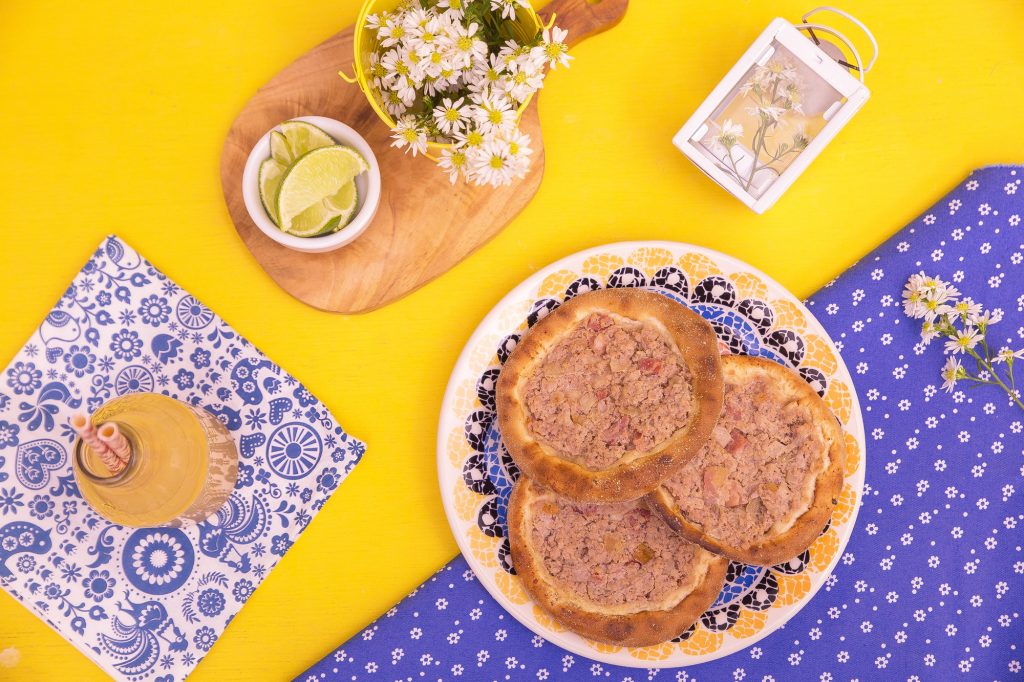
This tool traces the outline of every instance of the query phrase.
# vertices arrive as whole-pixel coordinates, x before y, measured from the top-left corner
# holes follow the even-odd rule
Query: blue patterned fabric
[[[919,345],[919,322],[903,315],[900,296],[909,275],[923,270],[951,282],[987,308],[1000,308],[1006,317],[989,331],[990,344],[1024,347],[1024,167],[988,167],[973,173],[947,197],[807,301],[835,341],[852,371],[868,433],[867,480],[856,529],[840,562],[824,588],[785,627],[743,651],[715,661],[684,669],[645,670],[607,666],[564,652],[511,619],[475,579],[462,557],[455,559],[410,596],[297,679],[313,682],[324,680],[678,680],[897,680],[1008,679],[1020,677],[1024,652],[1024,512],[1024,411],[1012,406],[1003,392],[990,386],[944,393],[939,375],[944,359],[938,342],[927,349]]]
[[[280,369],[205,306],[115,237],[109,237],[92,256],[50,313],[0,377],[0,585],[117,680],[172,682],[184,679],[210,649],[238,611],[289,548],[363,454],[365,445],[345,433],[325,407],[291,376]],[[67,422],[74,411],[93,411],[112,397],[140,391],[161,393],[200,406],[220,419],[236,439],[240,454],[238,484],[225,506],[203,523],[182,528],[134,529],[112,524],[94,512],[79,495],[69,459],[75,435]]]

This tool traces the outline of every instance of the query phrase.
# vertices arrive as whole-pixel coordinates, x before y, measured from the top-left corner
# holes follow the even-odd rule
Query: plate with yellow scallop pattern
[[[672,242],[626,242],[593,248],[567,257],[536,272],[501,300],[479,325],[456,363],[445,396],[438,430],[438,467],[442,498],[451,528],[465,558],[488,591],[511,615],[538,634],[571,652],[609,664],[639,667],[681,667],[713,660],[748,646],[782,626],[808,602],[828,578],[852,534],[864,482],[865,438],[859,404],[850,374],[828,334],[801,301],[769,277],[735,258],[697,246]],[[502,443],[495,419],[495,385],[502,366],[524,333],[565,301],[597,288],[641,287],[666,295],[706,318],[718,335],[722,352],[766,357],[794,369],[820,394],[843,425],[846,449],[844,486],[830,521],[810,548],[790,561],[766,568],[730,562],[722,593],[694,625],[670,641],[652,647],[628,648],[593,642],[568,631],[532,602],[517,578],[510,558],[506,520],[508,498],[519,471]]]

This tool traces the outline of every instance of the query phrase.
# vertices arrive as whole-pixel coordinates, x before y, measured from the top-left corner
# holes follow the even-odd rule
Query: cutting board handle
[[[556,25],[568,31],[568,46],[572,47],[588,37],[613,27],[620,22],[626,12],[629,0],[553,0],[539,12],[542,21],[546,26],[552,14],[556,15]]]

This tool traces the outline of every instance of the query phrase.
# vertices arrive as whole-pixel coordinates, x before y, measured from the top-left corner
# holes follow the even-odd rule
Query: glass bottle
[[[234,440],[224,425],[215,417],[204,410],[163,395],[152,393],[135,393],[116,398],[101,406],[92,416],[92,423],[98,427],[107,422],[115,422],[131,446],[131,456],[126,468],[113,475],[93,449],[79,438],[74,445],[73,469],[79,489],[87,502],[104,517],[121,525],[139,527],[176,526],[204,520],[222,506],[234,488],[238,469],[238,453]]]

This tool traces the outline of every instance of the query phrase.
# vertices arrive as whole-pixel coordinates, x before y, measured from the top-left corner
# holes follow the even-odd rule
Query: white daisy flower
[[[946,351],[952,353],[963,353],[974,348],[981,339],[976,328],[967,326],[964,330],[957,331],[955,337],[947,341],[945,345]]]
[[[475,103],[472,114],[483,134],[505,130],[514,125],[515,119],[515,112],[512,107],[511,99],[503,95],[498,95],[493,94],[477,94],[470,96]]]
[[[516,17],[517,7],[528,7],[528,0],[491,0],[491,9],[501,14],[502,18],[514,20]]]
[[[463,69],[468,69],[478,62],[486,63],[488,52],[487,44],[476,36],[479,28],[476,23],[472,23],[467,26],[458,25],[453,27],[450,49],[451,61]]]
[[[409,32],[421,29],[426,26],[432,17],[429,12],[420,6],[407,8],[402,14],[402,23]]]
[[[509,156],[507,145],[503,144],[499,140],[492,139],[485,142],[477,153],[472,158],[473,170],[479,184],[488,184],[494,187],[510,184],[515,176],[516,170]]]
[[[573,57],[568,54],[568,47],[566,41],[567,31],[558,27],[553,27],[550,29],[544,29],[542,36],[542,44],[540,47],[543,57],[550,68],[555,69],[559,64],[568,68],[569,62]]]
[[[398,118],[407,112],[408,108],[395,91],[387,90],[380,93],[385,110],[393,117]]]
[[[448,172],[450,181],[454,186],[461,176],[465,175],[469,170],[467,163],[467,155],[463,148],[455,147],[443,149],[441,153],[441,159],[438,163],[439,167]]]
[[[450,98],[445,97],[440,105],[436,106],[432,111],[432,115],[439,130],[447,135],[449,135],[456,131],[462,130],[467,124],[469,116],[469,106],[464,105],[465,98],[459,98],[453,102]]]
[[[386,74],[386,79],[393,83],[397,80],[411,78],[413,65],[409,58],[410,54],[405,47],[388,50],[382,57],[380,63]]]
[[[379,30],[383,23],[389,16],[385,11],[379,14],[375,13],[366,15],[365,24],[367,28],[375,32]]]
[[[727,149],[735,145],[742,136],[744,130],[742,124],[734,123],[731,119],[727,119],[721,126],[721,131],[715,140]]]
[[[403,16],[392,17],[388,17],[378,30],[378,39],[382,47],[387,48],[393,47],[407,37],[407,29],[403,21]]]
[[[999,350],[994,359],[994,362],[999,363],[1011,363],[1016,359],[1024,359],[1024,348],[1014,351],[1009,348],[1004,346]]]
[[[949,357],[941,372],[941,375],[944,381],[942,388],[948,392],[952,392],[955,386],[957,381],[966,377],[966,373],[958,359],[954,357]]]
[[[473,128],[453,133],[452,137],[456,147],[472,149],[482,146],[485,140],[483,133],[477,129]]]
[[[922,326],[921,336],[923,341],[926,345],[931,343],[930,342],[940,334],[941,328],[933,322],[924,322]]]
[[[498,51],[498,56],[506,66],[517,57],[524,53],[524,47],[514,40],[508,39]]]
[[[966,297],[956,303],[952,307],[955,314],[959,316],[962,321],[975,320],[980,314],[982,310],[981,304],[974,302],[971,298]]]
[[[414,117],[410,115],[406,115],[401,118],[393,130],[392,136],[393,138],[392,146],[400,149],[405,148],[407,152],[411,151],[414,157],[415,155],[425,153],[427,148],[427,141],[425,131],[418,127]]]
[[[469,74],[469,87],[472,92],[482,92],[489,89],[495,92],[501,92],[503,85],[503,75],[506,70],[506,63],[500,56],[491,54],[486,60],[481,60],[475,63],[472,70]]]
[[[431,17],[421,25],[417,25],[409,29],[409,44],[420,56],[425,56],[438,49],[445,47],[448,43],[448,37],[445,32],[444,25],[438,17]]]
[[[543,86],[543,74],[540,68],[528,57],[520,57],[510,63],[505,78],[505,92],[515,100],[521,103]]]
[[[984,330],[989,326],[997,323],[1002,320],[1003,314],[1001,310],[997,309],[989,311],[984,311],[979,314],[972,315],[968,321],[972,324]]]
[[[443,16],[446,16],[454,20],[460,20],[463,18],[465,10],[465,0],[438,0],[436,7],[443,10]]]
[[[532,153],[532,149],[530,145],[532,141],[529,135],[521,132],[518,128],[503,136],[508,147],[508,152],[511,157],[516,158],[520,158],[529,157]]]

